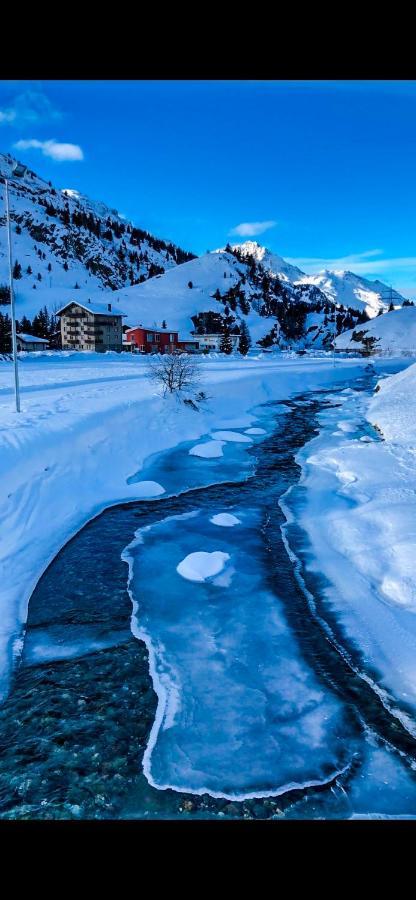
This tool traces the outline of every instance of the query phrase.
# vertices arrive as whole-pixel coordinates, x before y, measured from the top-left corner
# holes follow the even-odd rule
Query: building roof
[[[49,343],[49,339],[44,339],[30,334],[22,333],[17,333],[16,337],[20,339],[24,342],[39,343]]]
[[[59,315],[65,311],[70,305],[74,303],[87,311],[92,313],[95,315],[103,315],[107,316],[110,315],[123,317],[127,316],[122,311],[113,309],[109,310],[107,303],[99,304],[101,303],[85,303],[81,302],[76,299],[74,299],[67,302],[63,307],[56,311],[56,315]]]
[[[139,324],[134,325],[136,326],[131,326],[127,331],[133,331],[139,328],[149,332],[158,333],[163,334],[174,333],[178,334],[178,328],[163,328],[160,326],[150,326]]]
[[[193,335],[188,333],[186,333],[182,335],[180,333],[179,337],[179,341],[182,342],[186,342],[199,343],[199,340],[201,336],[197,335]]]
[[[218,338],[222,338],[224,333],[220,332],[219,333],[201,334],[196,334],[195,336],[197,340],[206,339]],[[234,338],[239,338],[241,334],[236,334],[230,333],[229,337]]]

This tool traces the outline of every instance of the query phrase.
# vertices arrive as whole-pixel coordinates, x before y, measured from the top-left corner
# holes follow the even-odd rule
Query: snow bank
[[[221,551],[205,552],[207,551],[197,551],[186,556],[177,566],[177,572],[184,578],[191,581],[200,582],[205,582],[207,578],[219,574],[223,569],[226,563],[230,558],[229,554]]]
[[[416,447],[416,363],[392,377],[381,381],[378,386],[378,390],[369,406],[368,417],[373,424],[378,426],[386,439],[395,443],[409,446],[409,450]]]
[[[340,408],[325,410],[320,416],[322,431],[296,457],[303,471],[301,485],[291,491],[284,501],[289,507],[289,518],[294,517],[308,536],[309,545],[298,548],[307,573],[325,578],[322,590],[330,611],[335,617],[348,645],[356,648],[362,656],[364,669],[371,674],[373,686],[384,702],[401,720],[412,733],[416,734],[414,715],[409,719],[409,708],[416,712],[416,495],[416,364],[382,381],[379,390],[372,399],[364,395],[337,395],[343,400],[342,413],[344,428],[341,433],[332,431],[334,421],[340,426]],[[384,440],[361,440],[364,431],[369,429],[368,421],[381,427]]]

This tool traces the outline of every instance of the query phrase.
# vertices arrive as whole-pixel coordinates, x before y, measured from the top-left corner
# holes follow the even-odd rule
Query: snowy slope
[[[76,284],[88,294],[92,291],[112,290],[150,276],[155,272],[168,269],[192,255],[136,229],[113,209],[109,209],[104,203],[93,201],[71,189],[59,190],[28,169],[22,180],[12,176],[12,157],[0,155],[0,285],[8,283],[8,265],[5,222],[5,196],[3,176],[10,177],[9,192],[12,225],[13,259],[21,265],[21,278],[15,281],[17,317],[24,315],[32,318],[45,304],[51,312],[71,298]]]
[[[409,306],[385,313],[369,322],[341,334],[335,341],[336,348],[340,350],[352,350],[363,349],[365,346],[363,342],[366,338],[374,339],[373,344],[374,350],[391,351],[416,351],[416,307]]]
[[[113,302],[115,308],[119,305],[127,315],[126,322],[131,325],[158,326],[165,320],[168,327],[187,334],[193,327],[192,316],[198,313],[208,311],[224,314],[224,305],[212,297],[217,288],[224,293],[241,281],[242,276],[247,277],[247,268],[231,254],[224,252],[215,252],[206,254],[169,270],[163,275],[155,277],[141,284],[115,292]],[[270,318],[260,317],[255,310],[251,309],[247,316],[243,316],[238,309],[235,314],[237,322],[243,317],[249,329],[253,342],[263,337],[271,328]],[[254,289],[247,283],[243,290],[248,299],[254,295]],[[189,282],[193,285],[190,289]]]

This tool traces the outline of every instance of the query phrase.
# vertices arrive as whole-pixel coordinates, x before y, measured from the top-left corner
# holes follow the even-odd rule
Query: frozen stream
[[[59,554],[40,581],[31,599],[23,656],[11,695],[0,711],[0,815],[4,817],[175,817],[180,815],[250,817],[338,817],[416,814],[415,741],[330,641],[302,591],[281,533],[291,539],[280,503],[287,490],[298,481],[300,470],[293,457],[316,432],[318,411],[338,406],[335,389],[256,408],[254,428],[243,428],[230,419],[228,428],[149,459],[145,468],[130,480],[160,483],[166,492],[154,498],[111,508],[87,525]],[[373,387],[371,372],[352,385],[359,392]],[[376,439],[364,422],[357,423],[364,437]]]

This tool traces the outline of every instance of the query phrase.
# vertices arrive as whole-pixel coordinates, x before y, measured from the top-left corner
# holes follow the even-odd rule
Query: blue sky
[[[113,207],[139,225],[196,253],[252,237],[310,272],[324,267],[344,268],[391,283],[408,296],[416,296],[416,244],[415,240],[416,176],[416,82],[206,82],[50,81],[36,82],[0,81],[0,151],[10,151],[60,188],[74,188]]]

